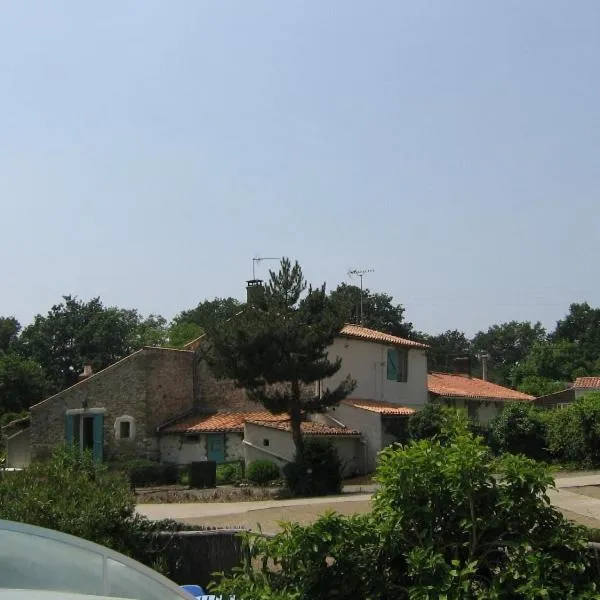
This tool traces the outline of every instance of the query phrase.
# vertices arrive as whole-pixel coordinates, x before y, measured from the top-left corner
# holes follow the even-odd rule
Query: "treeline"
[[[195,308],[182,311],[170,321],[159,315],[142,316],[137,310],[104,305],[99,297],[87,301],[65,295],[61,302],[55,305],[44,315],[38,314],[30,325],[23,327],[13,316],[0,317],[0,419],[5,422],[47,396],[74,384],[86,363],[98,371],[144,346],[166,346],[178,348],[200,335],[214,323],[230,318],[242,309],[243,303],[232,297],[201,301]],[[469,338],[462,332],[453,329],[434,336],[416,330],[406,319],[404,307],[387,294],[372,292],[366,288],[363,292],[363,322],[365,326],[396,335],[424,341],[430,345],[429,370],[451,371],[454,358],[467,355],[475,357],[482,352],[488,353],[488,377],[495,382],[538,395],[561,389],[576,376],[600,374],[600,309],[591,308],[587,303],[572,305],[566,317],[558,322],[554,331],[548,333],[540,323],[512,322],[496,325]],[[360,290],[357,286],[342,284],[330,292],[348,322],[360,322]],[[474,375],[480,374],[480,362],[474,361]]]

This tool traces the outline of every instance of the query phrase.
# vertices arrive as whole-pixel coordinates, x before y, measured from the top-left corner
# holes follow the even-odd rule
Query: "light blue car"
[[[107,600],[116,598],[126,600],[175,600],[218,599],[218,596],[206,595],[200,586],[180,586],[140,563],[112,550],[76,537],[40,527],[0,520],[0,600]]]

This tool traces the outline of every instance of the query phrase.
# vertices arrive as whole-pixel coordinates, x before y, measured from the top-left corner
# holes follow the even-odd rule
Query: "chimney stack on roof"
[[[468,377],[472,377],[472,373],[471,356],[466,356],[464,357],[459,357],[455,358],[453,362],[454,366],[454,374],[463,376]]]
[[[247,281],[247,285],[246,289],[247,293],[247,304],[254,307],[258,306],[263,303],[264,296],[264,292],[263,281],[259,279],[253,279]]]

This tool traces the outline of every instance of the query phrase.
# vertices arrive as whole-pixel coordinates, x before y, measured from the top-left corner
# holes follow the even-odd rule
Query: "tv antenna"
[[[253,258],[252,259],[252,279],[256,281],[255,271],[256,265],[262,262],[263,261],[270,261],[281,260],[280,257],[263,257],[257,256]]]
[[[347,274],[351,277],[356,276],[360,278],[360,324],[363,325],[363,277],[369,273],[374,272],[374,269],[350,269]]]

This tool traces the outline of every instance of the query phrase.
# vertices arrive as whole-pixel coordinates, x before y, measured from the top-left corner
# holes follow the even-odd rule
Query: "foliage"
[[[184,529],[183,525],[167,520],[154,522],[135,514],[135,500],[128,481],[120,473],[110,471],[104,466],[93,461],[91,453],[82,453],[67,445],[56,448],[50,460],[33,464],[25,470],[12,473],[10,478],[0,479],[0,518],[50,528],[104,545],[164,572],[164,557],[167,550],[175,541],[161,533]]]
[[[544,413],[530,404],[519,402],[514,402],[506,405],[500,414],[496,416],[490,424],[491,434],[490,441],[493,448],[498,452],[507,452],[515,454],[522,454],[538,460],[548,459],[545,440],[546,432]]]
[[[440,434],[446,419],[449,410],[438,402],[429,402],[418,411],[411,415],[408,420],[409,434],[412,440],[428,439]]]
[[[297,451],[294,461],[285,465],[283,470],[287,487],[295,496],[320,496],[341,493],[342,485],[342,465],[336,449],[331,442],[317,439],[307,439],[301,451]]]
[[[431,347],[428,353],[428,369],[432,371],[451,372],[454,368],[453,359],[471,355],[472,351],[471,343],[467,338],[464,333],[457,330],[449,330],[437,335],[430,335],[422,334],[418,336],[422,342],[427,344]]]
[[[15,317],[0,317],[0,352],[8,352],[14,345],[17,341],[21,326]]]
[[[538,397],[543,396],[564,390],[568,388],[568,383],[553,380],[535,375],[528,375],[522,379],[521,383],[517,387],[518,390],[524,393]]]
[[[585,395],[561,410],[549,411],[547,419],[547,446],[552,455],[559,460],[568,462],[572,461],[589,466],[600,467],[600,393],[596,392]]]
[[[144,321],[137,311],[104,306],[98,297],[86,302],[71,296],[64,296],[62,303],[53,306],[46,316],[37,315],[33,323],[24,329],[20,336],[18,345],[21,353],[40,364],[44,370],[54,391],[58,391],[75,383],[85,364],[90,364],[96,371],[104,368],[145,345],[159,343],[164,337],[164,318],[153,315]]]
[[[265,485],[272,481],[277,480],[280,476],[280,469],[276,464],[269,460],[257,460],[250,463],[247,470],[247,478],[253,483],[260,485]]]
[[[241,463],[229,463],[217,465],[216,476],[217,484],[220,485],[232,483],[239,481],[242,477],[243,468]],[[271,481],[279,477],[279,470],[277,467],[277,475],[269,480],[267,481]]]
[[[557,341],[536,344],[523,362],[516,367],[515,374],[520,382],[530,376],[536,376],[555,381],[571,381],[579,375],[587,375],[590,368],[592,373],[594,368],[587,364],[579,352],[577,343],[564,340],[555,340]]]
[[[161,463],[155,461],[143,459],[133,459],[112,464],[112,469],[123,473],[129,480],[133,486],[138,487],[157,485],[172,485],[178,482],[179,476],[177,466],[173,464]]]
[[[406,338],[411,337],[412,329],[412,324],[404,321],[404,307],[399,304],[394,304],[392,296],[384,293],[376,293],[364,288],[362,292],[363,306],[363,325],[369,328]],[[330,298],[340,309],[346,322],[353,323],[360,323],[360,310],[361,290],[358,286],[342,283],[330,293]]]
[[[514,385],[512,378],[514,367],[527,356],[535,344],[544,342],[546,338],[546,332],[541,323],[511,321],[511,322],[491,326],[487,331],[480,331],[474,337],[472,343],[474,352],[487,352],[489,356],[489,368],[488,375],[489,379],[503,385]]]
[[[270,280],[264,289],[263,298],[254,305],[247,306],[243,312],[234,318],[207,329],[209,341],[203,354],[218,376],[233,379],[238,386],[244,388],[249,398],[264,405],[271,413],[289,413],[293,439],[297,449],[302,447],[301,423],[305,412],[318,412],[337,404],[351,392],[355,384],[348,377],[333,389],[325,389],[319,397],[314,394],[314,383],[331,377],[341,368],[341,359],[329,360],[326,351],[343,325],[343,315],[326,294],[324,286],[318,289],[308,288],[299,264],[283,259],[278,273],[270,272]]]
[[[20,412],[26,410],[32,405],[44,399],[47,388],[45,375],[40,365],[33,361],[13,353],[0,352],[0,415],[5,412]]]
[[[319,600],[335,597],[341,600],[360,598],[387,600],[465,599],[596,598],[597,594],[587,555],[584,530],[568,521],[551,506],[546,491],[553,481],[544,466],[522,456],[506,455],[496,460],[482,442],[467,431],[464,419],[451,423],[444,433],[447,443],[443,444],[437,439],[416,441],[404,446],[394,446],[382,451],[376,478],[381,486],[374,499],[372,514],[349,518],[329,513],[310,526],[287,524],[279,535],[269,539],[250,535],[247,539],[251,554],[246,566],[213,586],[217,591],[248,600],[283,597]],[[263,568],[251,568],[258,561]]]
[[[202,328],[196,324],[191,322],[181,322],[179,323],[173,323],[170,328],[168,334],[168,346],[175,348],[183,348],[183,346],[201,336],[205,332]]]
[[[194,339],[200,335],[202,331],[209,329],[213,329],[221,323],[231,318],[242,310],[243,306],[239,301],[231,297],[200,301],[195,308],[183,311],[173,318],[171,331],[171,335],[178,331],[181,332],[186,332],[184,325],[192,325],[195,329],[190,328],[186,333],[194,331],[196,333],[184,341],[182,345]]]

